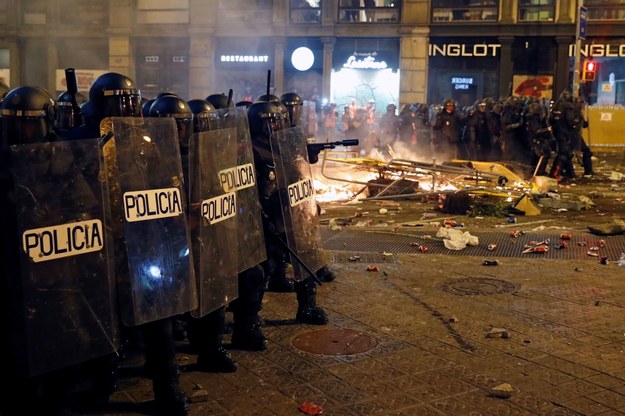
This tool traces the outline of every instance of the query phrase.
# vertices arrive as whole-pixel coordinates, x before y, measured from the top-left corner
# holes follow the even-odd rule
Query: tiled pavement
[[[550,259],[535,255],[502,258],[497,266],[482,266],[483,257],[436,254],[362,254],[360,261],[349,261],[345,253],[330,252],[335,260],[330,265],[340,276],[333,282],[319,287],[318,302],[329,314],[329,325],[318,327],[298,324],[294,321],[296,301],[293,293],[268,293],[261,313],[270,347],[264,352],[231,351],[240,368],[232,374],[207,374],[193,371],[195,356],[186,352],[184,343],[180,344],[181,383],[188,396],[207,394],[202,401],[191,403],[191,415],[277,416],[306,415],[298,406],[312,402],[324,408],[323,415],[453,415],[625,415],[625,267],[619,267],[614,259],[605,266],[595,258],[569,259]],[[148,379],[128,375],[120,380],[119,389],[112,398],[113,406],[105,411],[87,412],[96,415],[147,415],[152,386]],[[514,390],[509,398],[496,398],[491,392],[492,387],[508,382]],[[505,329],[505,336],[488,337],[493,328]],[[622,242],[625,236],[616,236],[606,242]],[[377,266],[379,271],[367,271],[369,265]],[[141,363],[125,363],[131,368]]]

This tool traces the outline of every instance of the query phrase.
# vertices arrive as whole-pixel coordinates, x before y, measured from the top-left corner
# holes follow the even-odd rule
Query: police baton
[[[274,235],[275,239],[280,243],[280,245],[288,251],[292,257],[296,259],[300,264],[313,278],[319,285],[319,286],[323,286],[321,281],[316,275],[304,262],[288,245],[288,244],[281,239],[278,235]]]

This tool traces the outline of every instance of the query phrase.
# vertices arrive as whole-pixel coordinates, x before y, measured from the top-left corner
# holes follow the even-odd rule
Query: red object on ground
[[[302,403],[299,407],[299,410],[309,415],[318,415],[323,414],[324,410],[321,406],[314,403],[308,402],[304,402],[306,403]]]

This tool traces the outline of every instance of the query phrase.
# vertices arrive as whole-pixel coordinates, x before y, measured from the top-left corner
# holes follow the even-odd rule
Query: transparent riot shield
[[[237,266],[238,250],[238,208],[239,200],[235,185],[240,179],[237,167],[236,130],[231,128],[197,133],[192,136],[190,142],[190,209],[189,213],[196,282],[198,294],[198,308],[191,312],[193,316],[201,317],[234,300],[238,294]]]
[[[237,190],[239,205],[239,214],[238,218],[239,230],[245,230],[245,232],[239,232],[239,273],[259,264],[267,259],[264,237],[259,196],[256,180],[256,171],[254,165],[253,149],[250,134],[246,107],[236,107],[233,113],[237,138],[237,171],[238,175]]]
[[[191,311],[197,306],[189,233],[186,215],[186,194],[183,188],[182,169],[176,125],[173,118],[113,118],[109,120],[111,134],[102,144],[107,166],[115,244],[115,258],[120,310],[122,320],[126,325],[133,326]]]
[[[18,375],[31,377],[73,365],[114,352],[119,347],[118,320],[116,313],[115,285],[111,235],[109,226],[108,197],[102,157],[97,139],[79,141],[18,145],[10,147],[10,166],[14,187],[13,196],[17,233],[14,244],[19,246],[19,260],[5,259],[18,265],[10,282],[3,282],[10,303],[11,319],[15,327],[10,336],[16,355],[15,365]]]
[[[279,189],[280,203],[285,226],[287,251],[289,251],[296,281],[300,281],[310,276],[308,270],[315,272],[327,263],[321,245],[321,240],[318,222],[318,214],[311,170],[308,160],[306,141],[300,126],[275,132],[270,139],[273,158],[276,168],[276,179]]]

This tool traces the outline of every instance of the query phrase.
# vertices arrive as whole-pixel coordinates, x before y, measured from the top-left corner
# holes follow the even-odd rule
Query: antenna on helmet
[[[270,91],[271,75],[271,70],[268,70],[267,78],[266,91],[268,97],[270,95]]]

